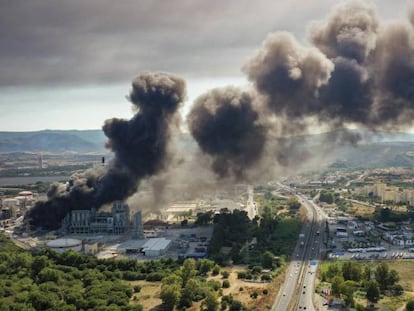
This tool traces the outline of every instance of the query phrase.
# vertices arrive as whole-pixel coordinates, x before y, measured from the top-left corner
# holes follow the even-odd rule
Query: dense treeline
[[[152,281],[162,281],[161,294],[164,309],[171,310],[175,307],[184,308],[191,306],[195,302],[203,300],[201,304],[201,309],[211,311],[218,310],[219,302],[218,297],[221,296],[221,310],[246,310],[243,304],[229,296],[222,296],[221,288],[230,287],[227,271],[221,271],[223,281],[213,280],[207,281],[207,275],[219,275],[221,268],[210,259],[201,259],[197,261],[190,259],[180,262],[170,259],[142,262],[126,259],[99,259],[72,251],[61,254],[48,250],[43,250],[35,254],[16,248],[11,241],[0,234],[0,311],[14,311],[63,310],[130,311],[143,310],[140,304],[130,304],[133,293],[141,290],[140,286],[129,287],[127,281],[141,280]]]
[[[325,190],[321,190],[319,197],[319,200],[326,203],[331,204],[334,202],[335,196],[334,192],[333,191]]]
[[[213,218],[214,228],[213,234],[208,249],[210,257],[214,259],[217,263],[222,264],[230,260],[237,264],[242,263],[254,265],[259,265],[265,263],[266,268],[271,268],[267,263],[269,257],[280,256],[289,256],[293,250],[294,245],[300,230],[300,220],[295,216],[300,206],[298,202],[294,200],[287,201],[287,208],[296,212],[284,214],[283,216],[277,214],[269,207],[263,208],[262,217],[250,220],[245,211],[235,210],[231,213],[227,210],[222,210],[220,214],[216,214]]]
[[[130,299],[133,293],[132,289],[122,280],[129,280],[142,279],[159,281],[166,275],[177,269],[179,265],[175,260],[163,260],[141,263],[134,260],[116,260],[110,259],[102,260],[70,251],[60,254],[47,250],[34,254],[18,249],[6,238],[0,235],[0,311],[17,310],[86,310],[113,311],[120,310],[125,311],[142,310],[141,305],[130,305]]]

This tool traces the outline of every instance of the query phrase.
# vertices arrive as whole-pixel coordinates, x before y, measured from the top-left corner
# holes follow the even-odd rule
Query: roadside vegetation
[[[320,294],[330,299],[340,299],[348,307],[352,307],[358,310],[367,310],[372,306],[399,302],[402,305],[404,289],[400,282],[400,275],[396,269],[392,268],[385,262],[379,262],[375,264],[369,263],[359,263],[348,261],[338,263],[326,262],[321,265],[319,274],[320,280],[317,290]]]
[[[299,234],[301,225],[299,215],[300,203],[294,198],[289,199],[271,196],[259,199],[260,211],[260,217],[250,220],[245,211],[235,210],[232,213],[227,210],[223,210],[218,214],[212,216],[211,220],[214,225],[214,231],[208,248],[209,256],[219,264],[223,265],[230,264],[245,264],[253,266],[260,266],[267,269],[271,269],[278,268],[292,252]],[[275,261],[271,259],[275,256],[279,259]],[[204,215],[199,215],[199,217],[204,217]]]

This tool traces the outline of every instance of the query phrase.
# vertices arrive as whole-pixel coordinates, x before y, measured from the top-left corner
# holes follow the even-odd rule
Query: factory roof
[[[151,238],[150,240],[149,238],[143,246],[144,250],[152,250],[154,251],[166,249],[171,242],[171,240],[168,240],[164,238]]]
[[[22,191],[17,194],[20,196],[33,196],[33,192],[29,191]]]
[[[47,246],[53,248],[69,248],[78,246],[82,245],[82,241],[77,239],[66,238],[63,238],[59,239],[53,240],[47,243]]]
[[[143,246],[146,242],[146,240],[141,239],[139,240],[128,240],[118,245],[117,248],[118,251],[129,249],[139,249],[143,247]]]

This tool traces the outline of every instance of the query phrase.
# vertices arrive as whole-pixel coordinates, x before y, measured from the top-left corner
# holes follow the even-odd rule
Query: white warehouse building
[[[170,240],[163,238],[150,238],[152,239],[148,239],[142,247],[142,252],[146,255],[144,256],[153,257],[157,257],[165,254],[171,244],[171,240]]]

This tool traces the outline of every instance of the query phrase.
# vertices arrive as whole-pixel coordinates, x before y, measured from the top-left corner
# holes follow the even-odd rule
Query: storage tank
[[[46,244],[49,249],[52,249],[59,253],[63,253],[65,251],[70,250],[74,250],[80,252],[82,248],[82,241],[77,239],[67,238],[62,238],[60,239],[52,240]]]

